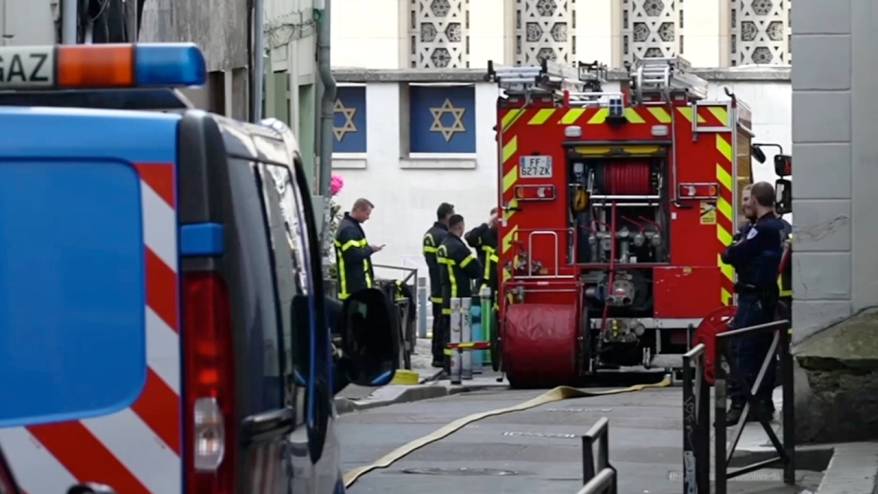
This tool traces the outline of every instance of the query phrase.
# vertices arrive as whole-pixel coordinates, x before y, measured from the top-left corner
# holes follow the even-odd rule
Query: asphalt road
[[[366,474],[348,490],[353,494],[398,492],[437,493],[574,493],[582,486],[581,445],[579,437],[603,416],[610,418],[610,459],[619,472],[619,493],[682,493],[681,460],[682,424],[680,387],[673,387],[626,394],[575,399],[547,404],[534,409],[485,419],[470,425],[446,438],[416,451],[385,469]],[[513,405],[542,394],[542,390],[514,390],[495,388],[441,398],[391,406],[343,415],[340,420],[343,469],[347,471],[372,462],[401,445],[425,435],[456,419],[474,413]],[[779,470],[767,470],[730,482],[729,491],[744,493],[799,493],[806,489],[815,490],[821,478],[820,473],[800,472],[798,487],[784,487]]]

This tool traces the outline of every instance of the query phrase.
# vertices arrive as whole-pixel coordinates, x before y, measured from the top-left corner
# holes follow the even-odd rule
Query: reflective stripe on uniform
[[[431,302],[435,304],[440,304],[443,302],[443,298],[441,297],[431,297]]]
[[[426,254],[436,254],[438,249],[436,247],[426,246],[426,244],[423,248],[423,252]]]
[[[499,262],[499,258],[496,254],[496,249],[487,245],[482,246],[482,248],[485,253],[485,257],[486,261],[485,264],[484,279],[486,280],[490,279],[491,267],[491,263],[497,264]]]
[[[477,258],[474,255],[470,254],[469,256],[464,259],[461,263],[461,268],[464,268],[468,265]]]
[[[443,308],[442,311],[442,315],[450,315],[452,314],[452,310],[449,308]]]

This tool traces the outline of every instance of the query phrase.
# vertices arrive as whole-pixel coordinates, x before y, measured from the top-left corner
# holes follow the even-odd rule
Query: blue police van
[[[324,297],[319,242],[310,192],[293,132],[276,120],[251,125],[194,109],[175,88],[204,84],[205,64],[201,52],[192,44],[0,47],[0,404],[0,492],[239,493],[343,493],[337,437],[333,425],[333,396],[348,383],[383,385],[393,379],[399,342],[389,300],[378,290],[363,290],[341,304]]]

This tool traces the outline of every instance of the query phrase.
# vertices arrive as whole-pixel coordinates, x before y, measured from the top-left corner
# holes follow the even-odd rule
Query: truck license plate
[[[520,159],[520,169],[519,174],[521,178],[552,178],[552,156],[522,156]]]

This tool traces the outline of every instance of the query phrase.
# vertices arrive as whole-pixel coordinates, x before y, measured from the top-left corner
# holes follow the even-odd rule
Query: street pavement
[[[366,474],[348,490],[353,494],[400,492],[436,493],[454,491],[465,493],[575,493],[582,485],[582,454],[580,438],[601,416],[610,419],[610,460],[619,472],[619,493],[682,493],[681,458],[682,427],[680,387],[671,387],[624,394],[574,399],[546,404],[534,409],[485,419],[472,424],[444,439],[416,451],[385,469]],[[428,434],[454,420],[470,414],[514,405],[542,394],[545,390],[514,390],[497,386],[440,398],[400,404],[345,414],[339,418],[344,472],[373,462],[401,445]],[[822,478],[819,472],[798,472],[798,486],[783,486],[781,470],[764,470],[729,482],[729,492],[756,494],[814,492]]]

